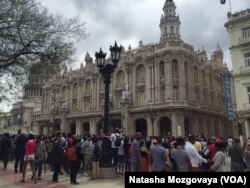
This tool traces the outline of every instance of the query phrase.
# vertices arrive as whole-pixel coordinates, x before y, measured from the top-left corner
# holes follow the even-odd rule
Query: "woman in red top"
[[[34,179],[34,183],[36,183],[35,169],[34,166],[35,157],[36,143],[34,139],[34,135],[33,134],[29,134],[28,139],[30,139],[26,142],[25,147],[25,152],[23,168],[22,180],[21,181],[23,184],[25,181],[25,177],[27,166],[28,162],[29,163],[32,171],[32,179]]]
[[[150,170],[150,157],[149,155],[150,153],[145,144],[144,141],[140,141],[140,149],[141,159],[140,157],[141,171],[144,172],[149,172]]]

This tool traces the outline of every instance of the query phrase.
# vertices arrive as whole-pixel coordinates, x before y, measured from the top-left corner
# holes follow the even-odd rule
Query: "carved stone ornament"
[[[69,110],[69,103],[67,97],[66,97],[64,102],[62,104],[61,109],[62,111],[66,111]]]

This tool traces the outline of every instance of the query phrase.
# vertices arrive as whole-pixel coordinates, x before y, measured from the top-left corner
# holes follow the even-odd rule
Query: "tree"
[[[0,86],[0,102],[3,100],[7,100],[12,97],[6,92],[15,86],[19,86],[23,84],[26,76],[31,65],[42,61],[52,63],[68,63],[72,62],[72,56],[75,51],[74,47],[75,43],[86,38],[87,35],[85,31],[85,23],[80,22],[79,18],[77,17],[66,19],[59,15],[55,16],[50,15],[47,10],[34,0],[1,0],[0,3],[0,84],[5,82],[6,86]],[[10,83],[6,83],[6,78],[11,79]]]

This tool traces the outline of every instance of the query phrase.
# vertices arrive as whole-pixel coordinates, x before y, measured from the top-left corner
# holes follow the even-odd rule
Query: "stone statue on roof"
[[[126,84],[125,89],[122,93],[122,98],[123,100],[128,99],[130,99],[131,95],[131,91],[129,89],[129,84]]]

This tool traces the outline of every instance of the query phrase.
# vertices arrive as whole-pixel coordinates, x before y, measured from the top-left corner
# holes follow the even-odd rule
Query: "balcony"
[[[194,82],[195,86],[200,86],[200,84],[199,80],[195,80]]]
[[[250,66],[243,66],[241,67],[240,68],[240,72],[241,74],[246,73],[250,73]]]
[[[165,79],[163,78],[164,79],[160,79],[160,85],[163,87],[165,87]]]
[[[174,86],[178,86],[179,84],[179,77],[173,77],[172,81]]]
[[[244,104],[243,105],[244,111],[250,111],[250,103],[246,103]]]
[[[246,44],[250,43],[250,37],[246,38],[239,38],[239,44]]]

